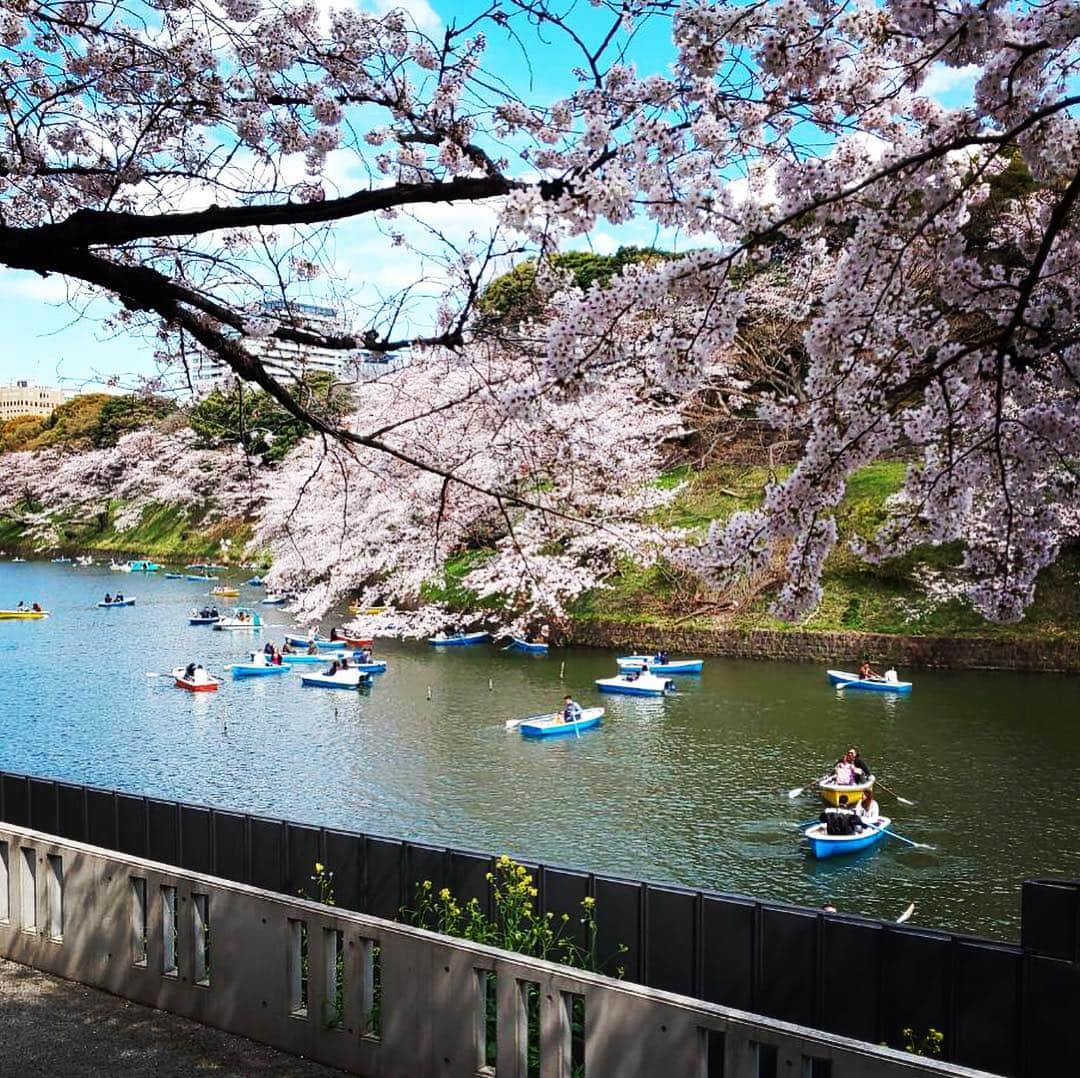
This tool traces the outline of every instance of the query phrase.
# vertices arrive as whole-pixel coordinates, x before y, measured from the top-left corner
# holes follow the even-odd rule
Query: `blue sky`
[[[65,302],[65,282],[19,271],[0,270],[0,320],[6,343],[0,354],[0,381],[22,377],[75,389],[92,388],[111,379],[126,387],[157,373],[151,337],[108,335],[101,323],[114,307],[104,300],[84,301],[82,317]],[[333,245],[342,270],[369,299],[413,279],[418,269],[414,258],[392,248],[372,221],[353,221],[339,227]],[[486,66],[516,85],[525,97],[542,101],[566,92],[572,84],[567,68],[579,62],[559,45],[555,33],[548,32],[549,46],[531,53],[527,65],[519,46],[500,40],[490,32]],[[376,9],[407,6],[422,26],[434,35],[448,18],[461,23],[487,5],[426,0],[368,0]],[[424,217],[456,239],[473,230],[483,233],[494,219],[490,207],[439,207]],[[664,69],[671,59],[670,43],[658,21],[656,28],[634,40],[633,58],[641,72]],[[622,244],[649,244],[657,238],[648,226],[644,224],[613,229],[600,227],[590,239],[590,246],[604,254]],[[939,70],[927,90],[948,105],[969,99],[974,73]],[[600,26],[600,11],[582,3],[575,10],[575,24],[594,30]],[[362,180],[352,175],[347,159],[339,159],[333,169],[338,189],[345,190]],[[339,6],[336,0],[322,0],[328,6]]]

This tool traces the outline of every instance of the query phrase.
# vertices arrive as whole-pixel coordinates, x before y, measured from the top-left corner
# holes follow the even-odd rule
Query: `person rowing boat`
[[[864,656],[862,661],[858,669],[858,675],[860,679],[870,681],[885,681],[884,676],[875,671],[871,665],[868,656]]]

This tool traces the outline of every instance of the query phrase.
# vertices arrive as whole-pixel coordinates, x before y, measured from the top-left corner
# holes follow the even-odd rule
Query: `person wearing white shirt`
[[[877,826],[880,816],[880,812],[878,804],[874,798],[871,790],[867,789],[863,793],[862,798],[855,810],[859,822],[865,827]]]

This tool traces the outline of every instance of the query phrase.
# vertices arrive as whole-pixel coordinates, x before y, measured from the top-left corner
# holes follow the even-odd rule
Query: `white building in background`
[[[359,350],[349,351],[299,343],[272,337],[252,337],[245,338],[245,346],[250,353],[261,360],[266,370],[276,379],[287,383],[316,372],[328,373],[345,383],[368,380],[399,364],[402,360]],[[344,335],[347,331],[338,312],[332,308],[295,302],[287,303],[280,301],[265,301],[258,309],[258,317],[278,320],[280,324],[326,336]],[[205,352],[200,354],[198,369],[192,371],[192,381],[196,393],[200,395],[235,380],[235,372],[218,356]]]
[[[55,387],[41,386],[29,380],[18,380],[0,384],[0,422],[20,416],[30,415],[43,417],[51,414],[54,408],[70,399],[72,394]]]

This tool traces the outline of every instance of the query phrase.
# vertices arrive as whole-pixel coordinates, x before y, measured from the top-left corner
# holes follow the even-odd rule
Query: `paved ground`
[[[134,1004],[95,989],[44,974],[30,968],[0,959],[0,1075],[21,1078],[180,1078],[207,1075],[219,1078],[254,1075],[296,1078],[341,1078],[343,1073],[164,1012]]]

